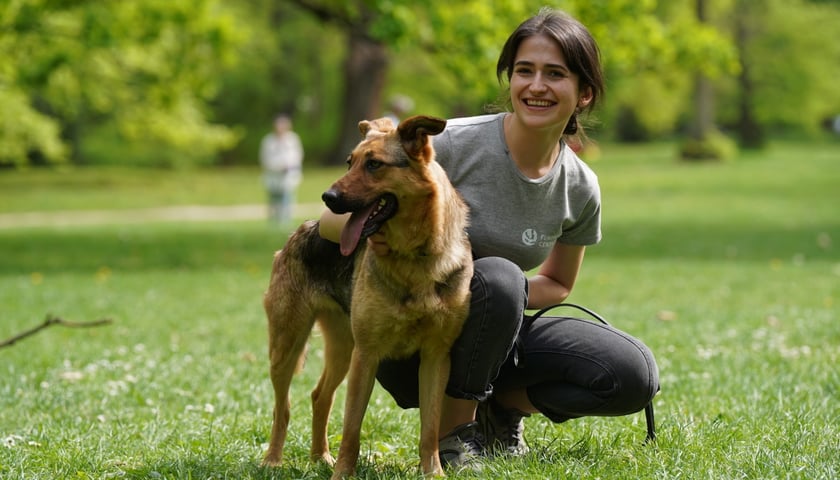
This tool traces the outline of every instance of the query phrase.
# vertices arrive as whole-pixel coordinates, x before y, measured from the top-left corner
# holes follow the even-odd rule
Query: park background
[[[269,433],[272,403],[261,300],[273,252],[281,247],[290,230],[265,222],[256,148],[277,112],[291,112],[307,153],[297,219],[317,217],[320,193],[341,173],[348,148],[358,140],[357,121],[386,113],[393,98],[410,98],[413,112],[447,117],[477,114],[500,98],[494,62],[509,31],[546,2],[516,1],[286,1],[140,0],[134,1],[0,0],[0,342],[41,323],[49,314],[71,321],[112,320],[110,325],[87,329],[53,327],[0,349],[0,478],[326,478],[328,469],[307,464],[309,393],[320,370],[317,334],[308,365],[296,382],[286,466],[274,471],[258,467]],[[838,316],[840,140],[832,126],[840,110],[839,2],[828,0],[554,1],[589,26],[602,48],[608,95],[587,130],[596,144],[583,155],[602,180],[605,242],[588,250],[584,271],[571,300],[589,306],[652,346],[662,372],[662,391],[655,401],[659,430],[657,444],[644,446],[644,417],[589,418],[555,426],[536,416],[527,420],[526,437],[534,452],[523,459],[490,461],[483,473],[457,475],[466,478],[837,478],[840,474],[840,393]],[[417,411],[401,411],[377,389],[366,424],[360,478],[416,478]],[[338,444],[343,389],[332,419],[331,444]]]

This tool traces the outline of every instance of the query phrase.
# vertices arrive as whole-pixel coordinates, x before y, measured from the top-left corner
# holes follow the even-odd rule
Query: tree
[[[125,141],[159,145],[176,152],[169,159],[210,157],[219,150],[233,144],[237,136],[232,129],[210,123],[207,118],[206,102],[216,93],[218,73],[232,63],[233,46],[239,41],[229,18],[215,0],[192,0],[109,2],[50,0],[23,0],[0,3],[0,96],[5,110],[0,130],[0,163],[24,164],[33,158],[52,163],[70,159],[82,163],[81,146],[90,131],[105,124],[112,124]],[[18,116],[9,118],[9,108]]]
[[[343,71],[344,79],[342,96],[344,108],[339,112],[339,136],[335,148],[327,157],[337,161],[344,161],[346,155],[358,141],[358,122],[362,119],[375,117],[379,108],[389,63],[389,58],[386,44],[376,36],[376,21],[380,19],[384,10],[375,10],[375,2],[358,2],[293,0],[296,5],[314,15],[322,22],[335,24],[346,33],[347,47]]]
[[[840,6],[837,2],[798,0],[766,0],[760,9],[745,0],[740,0],[739,6],[745,18],[740,20],[753,34],[745,37],[741,50],[742,62],[746,67],[751,81],[732,91],[738,95],[747,95],[748,99],[742,108],[750,112],[732,111],[728,113],[735,123],[753,122],[766,130],[783,130],[811,133],[817,132],[823,120],[840,112],[840,48],[840,42],[830,41],[836,34],[834,26],[840,22]]]
[[[693,86],[693,114],[691,119],[687,136],[680,147],[680,157],[685,160],[724,160],[733,156],[735,152],[732,142],[719,131],[716,124],[715,95],[715,88],[711,78],[699,65],[694,71]],[[695,0],[695,11],[697,19],[700,24],[709,24],[708,0]]]

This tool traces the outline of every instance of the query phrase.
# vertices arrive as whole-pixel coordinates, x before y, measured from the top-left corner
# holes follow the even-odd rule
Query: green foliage
[[[789,1],[768,0],[761,9],[753,2],[744,2],[752,27],[748,50],[749,60],[753,67],[756,101],[756,116],[762,124],[815,132],[824,118],[840,114],[840,82],[835,80],[840,77],[840,42],[830,41],[837,35],[833,26],[840,22],[840,9],[838,5],[818,4],[805,0]]]
[[[293,116],[295,130],[300,134],[304,147],[306,163],[316,163],[331,147],[329,140],[337,136],[337,119],[341,106],[340,97],[342,73],[341,66],[346,50],[345,39],[334,25],[324,24],[287,2],[257,1],[244,4],[236,12],[237,23],[246,24],[249,32],[247,39],[238,49],[237,68],[231,69],[221,76],[220,91],[213,101],[213,112],[220,121],[228,125],[237,125],[242,133],[241,140],[232,148],[224,152],[224,163],[257,164],[259,144],[263,136],[271,131],[274,116],[283,111]]]
[[[52,0],[8,0],[0,3],[0,104],[6,114],[0,119],[0,164],[59,163],[130,163],[161,166],[256,163],[257,147],[277,111],[292,112],[310,163],[320,163],[341,134],[340,118],[348,99],[343,97],[347,35],[361,35],[388,46],[390,70],[377,103],[399,93],[415,100],[415,111],[448,117],[481,113],[504,94],[495,77],[495,62],[505,39],[515,26],[546,3],[536,0],[417,2],[410,0],[317,0],[225,2],[218,0],[154,0],[87,2]],[[740,90],[735,77],[742,65],[749,65],[754,82],[755,114],[762,126],[813,133],[824,119],[840,112],[840,43],[827,41],[840,17],[837,2],[800,0],[788,1],[708,0],[710,24],[697,23],[693,2],[663,2],[655,0],[565,0],[552,5],[576,16],[589,27],[600,44],[608,83],[607,96],[598,115],[601,139],[613,138],[616,131],[636,131],[643,139],[672,135],[691,112],[690,89],[692,76],[699,70],[715,81],[719,125],[726,127],[737,121]],[[745,58],[738,58],[733,45],[735,18],[745,18],[751,35]],[[387,105],[369,105],[378,114]]]
[[[669,135],[692,108],[690,101],[693,76],[698,70],[713,78],[725,78],[739,71],[737,53],[725,30],[699,23],[694,12],[694,2],[635,2],[615,1],[615,8],[624,13],[626,28],[615,27],[615,22],[604,18],[605,14],[594,11],[593,30],[599,32],[599,40],[607,68],[608,98],[602,116],[604,125],[615,126],[618,121],[627,122],[628,111],[634,124],[629,126],[644,139]],[[607,133],[616,133],[622,140],[622,129]],[[625,130],[629,127],[623,122],[619,127]]]
[[[121,2],[63,2],[43,0],[21,0],[3,3],[0,7],[0,27],[5,31],[0,46],[0,58],[5,58],[0,75],[0,84],[39,134],[27,135],[28,129],[4,129],[1,162],[25,163],[25,153],[38,152],[48,161],[60,161],[68,148],[76,156],[86,128],[112,121],[122,138],[129,144],[151,142],[178,151],[183,158],[205,158],[234,143],[238,137],[235,130],[208,122],[207,102],[217,93],[218,74],[234,62],[233,47],[240,39],[235,26],[216,0],[192,0]],[[55,124],[60,124],[63,130],[45,129],[46,119],[39,124],[32,121],[46,116]]]
[[[4,89],[0,83],[0,104],[3,110],[3,114],[0,118],[0,147],[5,152],[0,158],[0,165],[6,162],[13,163],[18,166],[26,165],[28,152],[38,150],[49,160],[56,163],[63,162],[67,159],[67,149],[65,144],[59,140],[60,125],[53,119],[30,108],[28,100],[22,91]]]
[[[717,30],[699,23],[692,14],[691,2],[670,2],[660,6],[657,1],[611,0],[568,2],[574,5],[570,10],[588,26],[599,43],[607,69],[617,75],[625,75],[646,72],[666,72],[676,67],[684,69],[702,68],[710,75],[730,74],[737,70],[737,56],[729,40]]]

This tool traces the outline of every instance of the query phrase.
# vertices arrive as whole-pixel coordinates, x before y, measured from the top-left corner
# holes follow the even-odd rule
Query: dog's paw
[[[320,463],[324,464],[330,467],[334,467],[336,462],[335,458],[328,452],[321,453],[311,453],[310,459],[312,462],[317,464]]]

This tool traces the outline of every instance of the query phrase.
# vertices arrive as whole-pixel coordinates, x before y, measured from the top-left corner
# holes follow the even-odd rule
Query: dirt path
[[[61,211],[42,212],[0,213],[0,229],[7,229],[31,227],[99,225],[108,224],[133,224],[151,222],[185,222],[255,220],[266,219],[267,213],[266,206],[261,204],[256,205],[210,206],[196,205],[120,210]],[[298,204],[295,209],[295,217],[318,218],[324,207],[319,202],[308,204]]]

